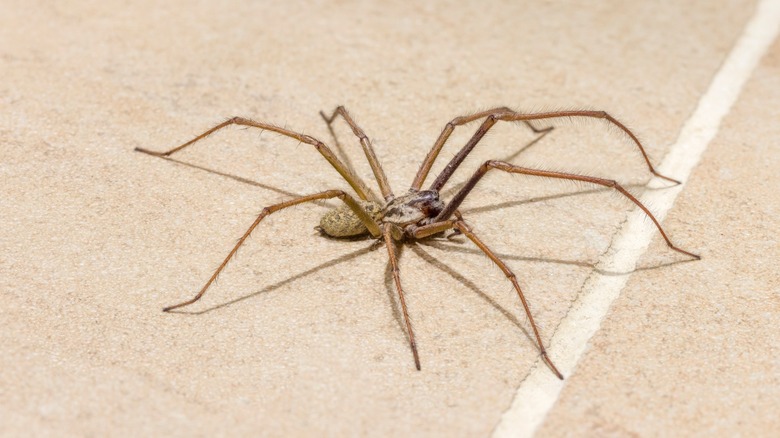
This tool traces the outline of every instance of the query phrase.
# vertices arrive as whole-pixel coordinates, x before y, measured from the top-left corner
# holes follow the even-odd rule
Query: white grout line
[[[780,0],[761,0],[758,5],[756,12],[698,104],[694,113],[684,126],[677,140],[659,167],[659,172],[685,181],[718,131],[721,121],[734,104],[743,86],[780,31]],[[570,376],[584,352],[591,337],[595,334],[613,302],[619,295],[630,275],[602,275],[594,272],[585,282],[582,292],[558,327],[551,340],[548,352],[564,375]],[[548,368],[538,361],[536,365],[518,389],[511,407],[504,414],[493,432],[493,437],[531,436],[542,423],[566,383],[555,378]],[[609,250],[599,262],[598,268],[612,272],[632,272],[657,230],[637,208],[616,235]],[[657,219],[662,221],[684,186],[678,186],[666,189],[646,192],[641,198],[642,203],[653,205]]]

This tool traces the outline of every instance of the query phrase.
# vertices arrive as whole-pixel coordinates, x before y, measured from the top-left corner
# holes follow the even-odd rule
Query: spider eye
[[[443,205],[439,199],[439,195],[437,191],[433,190],[426,190],[418,193],[418,195],[414,202],[415,207],[419,209],[426,217],[433,217],[439,214],[443,210]]]
[[[439,195],[438,191],[434,190],[425,190],[419,192],[418,197],[421,201],[438,201],[439,199]]]

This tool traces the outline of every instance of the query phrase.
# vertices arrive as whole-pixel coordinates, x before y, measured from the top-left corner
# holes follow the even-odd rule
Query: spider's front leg
[[[199,300],[214,281],[248,238],[253,231],[263,219],[271,214],[286,208],[312,201],[335,198],[339,198],[346,203],[364,223],[371,234],[375,237],[382,235],[382,231],[374,218],[350,195],[340,190],[329,190],[320,193],[304,196],[291,200],[265,207],[252,224],[246,231],[224,260],[196,296],[189,300],[170,306],[164,308],[163,311],[168,312],[177,308],[189,305]]]
[[[443,147],[456,127],[467,124],[482,118],[486,119],[463,148],[447,166],[442,173],[448,175],[444,177],[440,176],[430,189],[439,190],[457,167],[496,122],[498,115],[507,114],[519,114],[507,107],[498,107],[464,116],[459,116],[447,123],[431,149],[426,156],[411,185],[412,189],[419,190]],[[536,134],[545,134],[552,130],[552,126],[540,129],[535,127],[528,119],[521,121]]]
[[[635,134],[622,123],[605,111],[575,110],[568,110],[534,113],[520,113],[507,108],[498,108],[489,112],[483,112],[470,116],[457,118],[450,122],[440,136],[445,142],[456,125],[467,123],[481,117],[487,118],[469,141],[449,162],[430,187],[431,190],[440,190],[490,128],[499,121],[512,122],[525,122],[561,118],[592,118],[604,120],[620,130],[630,138],[642,156],[650,172],[660,178],[676,184],[681,184],[678,180],[668,177],[658,172],[652,164],[644,147]],[[438,140],[421,167],[411,187],[419,189],[443,144]]]
[[[271,131],[313,146],[336,170],[350,185],[359,197],[364,200],[368,200],[370,196],[370,191],[365,185],[362,180],[350,172],[347,166],[342,163],[326,144],[313,137],[295,132],[272,124],[256,121],[241,117],[233,117],[211,128],[199,135],[181,145],[164,152],[155,152],[144,148],[136,147],[135,150],[141,152],[154,156],[166,158],[190,146],[217,131],[231,125],[237,125]]]

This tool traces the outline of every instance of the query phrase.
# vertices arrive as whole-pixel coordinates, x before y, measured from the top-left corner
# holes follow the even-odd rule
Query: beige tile
[[[635,273],[609,315],[540,431],[539,436],[611,434],[731,436],[737,435],[770,436],[780,428],[776,413],[780,407],[780,349],[775,337],[780,325],[780,288],[778,231],[780,150],[776,145],[780,136],[780,110],[766,103],[780,100],[780,44],[775,44],[744,90],[741,98],[723,124],[719,136],[711,145],[665,223],[680,239],[695,243],[704,260]],[[654,263],[663,258],[663,245],[657,241],[642,263]]]
[[[1,308],[0,407],[0,434],[71,435],[244,435],[486,435],[492,430],[538,355],[514,294],[502,274],[469,244],[445,242],[405,248],[400,263],[424,369],[415,372],[382,251],[370,251],[370,241],[344,242],[322,239],[312,229],[326,208],[312,205],[276,215],[265,221],[211,291],[187,314],[163,314],[159,309],[195,293],[265,204],[345,184],[311,148],[265,133],[230,129],[177,156],[182,165],[133,152],[135,147],[165,150],[231,115],[247,115],[329,139],[317,112],[344,103],[373,140],[395,190],[402,192],[445,123],[457,115],[502,104],[530,110],[583,107],[608,110],[637,130],[658,163],[752,14],[752,0],[724,2],[599,3],[588,7],[548,2],[485,4],[445,3],[429,5],[339,2],[280,6],[263,3],[112,2],[60,4],[10,1],[0,21],[0,171],[3,177],[0,217]],[[491,175],[462,208],[477,231],[519,274],[544,338],[548,339],[630,207],[617,196],[578,186]],[[635,316],[648,314],[645,303],[625,301],[647,296],[645,280],[713,269],[714,274],[657,282],[657,316],[643,328],[672,328],[656,321],[675,300],[698,296],[699,286],[720,276],[715,260],[735,260],[757,270],[758,263],[709,251],[727,235],[761,232],[752,214],[729,232],[706,220],[705,209],[755,197],[771,185],[751,186],[730,175],[756,179],[772,155],[770,118],[739,116],[729,123],[747,125],[724,147],[742,163],[763,143],[765,153],[720,175],[711,153],[691,184],[667,223],[677,241],[700,244],[706,261],[641,273],[615,310],[634,326],[611,317],[594,350],[638,331]],[[633,186],[649,177],[632,145],[600,123],[560,123],[555,131],[513,159],[515,163],[615,177]],[[511,157],[534,137],[522,128],[498,126],[455,176],[461,181],[484,159]],[[599,381],[614,382],[617,389],[597,389],[610,402],[630,385],[617,385],[630,371],[594,379],[588,368],[630,357],[641,342],[589,356],[569,383],[571,392]],[[701,339],[696,330],[713,334],[744,308],[745,332],[763,317],[746,298],[738,308],[706,300],[711,331],[694,324],[674,341]],[[727,350],[716,344],[681,342],[679,364],[710,363],[713,357],[759,347],[763,337]],[[745,379],[735,403],[766,374],[751,382],[747,371],[769,366],[767,356],[736,361]],[[371,177],[350,132],[337,129],[361,176]],[[553,418],[589,427],[579,404]],[[474,127],[458,131],[444,157],[450,157]],[[762,286],[757,280],[732,286],[745,294]],[[674,421],[662,405],[651,405],[658,419]],[[700,312],[705,305],[685,301],[679,308]],[[572,430],[569,423],[547,423],[554,432]],[[753,207],[771,220],[770,202]],[[689,394],[708,393],[691,378]],[[658,337],[646,337],[645,352],[660,344]],[[749,338],[749,333],[732,332],[733,340]],[[249,179],[248,184],[217,173]],[[713,195],[692,196],[703,188]]]

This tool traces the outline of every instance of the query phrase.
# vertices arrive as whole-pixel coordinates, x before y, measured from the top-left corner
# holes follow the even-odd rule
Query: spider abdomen
[[[368,230],[355,212],[350,209],[346,204],[336,209],[330,211],[323,215],[320,221],[320,230],[331,237],[350,237],[357,236],[368,233]],[[380,221],[382,214],[382,205],[373,201],[357,201],[376,221]]]

